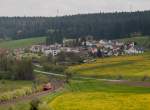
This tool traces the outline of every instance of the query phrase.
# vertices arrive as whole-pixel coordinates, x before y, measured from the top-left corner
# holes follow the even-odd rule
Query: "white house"
[[[60,49],[49,49],[51,50],[46,50],[43,52],[45,56],[49,56],[47,55],[52,54],[52,56],[55,56],[62,51],[58,50]]]
[[[30,49],[30,51],[35,52],[40,52],[41,50],[41,45],[33,45]]]
[[[130,54],[128,55],[133,54],[140,54],[145,52],[141,49],[137,49],[133,47],[132,47],[127,50],[125,50],[125,54]]]

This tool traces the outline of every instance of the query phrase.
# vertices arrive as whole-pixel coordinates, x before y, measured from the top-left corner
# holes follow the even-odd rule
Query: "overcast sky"
[[[0,0],[0,16],[54,16],[59,15],[57,16],[68,15],[85,13],[89,13],[104,12],[125,11],[130,11],[145,10],[149,10],[150,8],[150,0]]]

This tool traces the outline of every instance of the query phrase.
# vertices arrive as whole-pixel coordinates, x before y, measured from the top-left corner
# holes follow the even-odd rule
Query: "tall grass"
[[[0,102],[4,102],[9,100],[16,99],[16,98],[26,96],[36,92],[42,91],[42,87],[40,86],[34,89],[31,87],[24,87],[20,89],[18,89],[11,91],[0,94]]]

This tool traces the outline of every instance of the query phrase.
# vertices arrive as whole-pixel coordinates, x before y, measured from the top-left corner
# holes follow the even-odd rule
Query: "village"
[[[144,53],[144,49],[136,44],[135,42],[131,42],[125,43],[115,40],[94,40],[91,38],[87,37],[87,39],[81,39],[81,38],[77,40],[75,39],[63,39],[63,43],[61,44],[56,43],[54,44],[49,45],[43,44],[33,45],[27,48],[21,48],[10,50],[12,51],[8,50],[7,49],[7,53],[11,53],[12,55],[17,57],[18,59],[22,57],[25,54],[23,53],[28,53],[38,54],[42,55],[47,56],[51,54],[53,57],[58,55],[58,54],[62,52],[67,53],[71,52],[72,53],[82,55],[88,57],[88,56],[93,57],[108,57],[113,56],[128,55],[132,55]],[[4,51],[2,48],[1,51],[3,50]]]
[[[150,7],[149,9],[150,0],[69,0],[16,0],[0,0],[1,7],[0,20],[0,110],[150,110]]]

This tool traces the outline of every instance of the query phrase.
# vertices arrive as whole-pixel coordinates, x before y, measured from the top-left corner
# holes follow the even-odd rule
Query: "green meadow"
[[[71,80],[70,84],[66,84],[63,90],[44,96],[40,98],[42,104],[43,103],[47,103],[44,105],[49,107],[50,108],[46,110],[149,110],[150,108],[150,104],[149,106],[150,100],[149,101],[150,95],[150,89],[145,87],[137,87],[125,85],[117,84],[112,84],[107,82],[81,79]],[[29,110],[30,108],[30,102],[31,101],[27,100],[26,101],[22,101],[18,102],[17,103],[12,105],[2,106],[1,105],[0,110],[9,110],[11,106],[14,110]],[[38,109],[41,110],[45,110],[45,109]]]
[[[5,48],[12,49],[19,48],[28,47],[35,44],[40,44],[45,42],[46,37],[35,37],[37,38],[32,38],[17,40],[12,40],[0,42],[0,48]]]
[[[150,108],[150,104],[149,106],[150,100],[149,101],[150,96],[150,89],[148,88],[140,87],[136,87],[124,85],[123,86],[119,84],[109,84],[105,82],[100,81],[86,80],[81,80],[79,81],[73,81],[66,87],[68,91],[67,91],[62,94],[60,94],[51,101],[49,103],[49,107],[53,110],[149,110]]]
[[[69,84],[65,84],[63,90],[55,92],[39,98],[41,102],[46,104],[39,110],[150,110],[150,88],[146,87],[133,86],[124,84],[117,84],[105,81],[96,80],[92,79],[84,79],[75,77],[71,80]],[[119,79],[123,79],[144,80],[150,80],[150,53],[146,51],[146,53],[138,55],[128,56],[111,57],[103,58],[99,58],[94,62],[71,66],[66,70],[74,75],[73,76],[95,77],[98,78]],[[45,41],[44,37],[39,38],[34,38],[22,40],[9,41],[0,43],[0,47],[7,48],[13,48],[24,47],[40,43]],[[0,93],[8,92],[13,90],[20,89],[25,86],[30,87],[32,86],[32,82],[28,81],[16,81],[0,80]],[[11,105],[10,104],[6,105],[0,106],[0,110],[30,110],[30,104],[31,100],[21,100],[21,101]],[[29,57],[29,54],[26,54],[25,57]],[[137,37],[137,40],[141,42]],[[47,108],[48,109],[44,109],[44,107]],[[128,40],[130,39],[126,39],[126,41]],[[30,55],[33,56],[33,54]]]
[[[145,48],[150,48],[150,37],[148,36],[141,36],[139,37],[133,37],[129,38],[119,39],[119,41],[125,42],[125,43],[133,41],[137,43],[138,46],[147,47]]]

